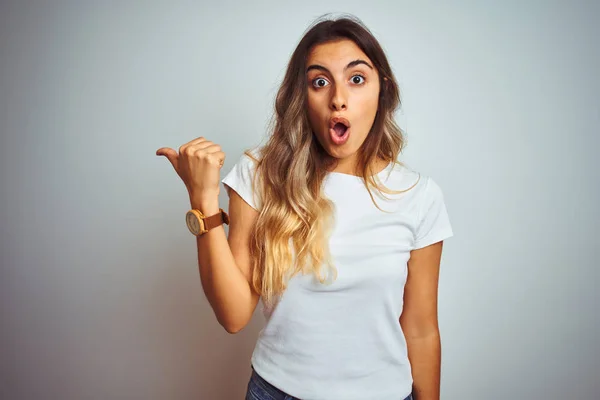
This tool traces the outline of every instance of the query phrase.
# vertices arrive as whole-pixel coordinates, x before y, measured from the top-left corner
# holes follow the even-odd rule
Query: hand
[[[163,155],[170,161],[179,176],[185,184],[191,198],[205,198],[218,197],[220,185],[220,170],[223,165],[226,156],[219,145],[208,140],[203,137],[199,137],[181,146],[178,153],[173,149],[164,147],[157,150],[156,155],[159,156]]]

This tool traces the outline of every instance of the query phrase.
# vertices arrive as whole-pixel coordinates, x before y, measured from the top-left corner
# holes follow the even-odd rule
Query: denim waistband
[[[252,373],[248,387],[248,391],[246,399],[275,400],[302,400],[288,394],[274,386],[261,377],[252,366]],[[413,400],[412,394],[409,394],[404,400]]]

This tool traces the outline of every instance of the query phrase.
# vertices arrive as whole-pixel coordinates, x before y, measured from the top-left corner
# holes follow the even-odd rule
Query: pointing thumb
[[[176,151],[173,149],[164,147],[157,150],[156,153],[157,156],[165,156],[171,163],[177,172],[178,168],[178,155]]]

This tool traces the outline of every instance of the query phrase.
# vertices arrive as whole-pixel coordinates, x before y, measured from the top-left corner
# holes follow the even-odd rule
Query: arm
[[[228,213],[230,217],[229,236],[226,236],[223,225],[213,228],[206,233],[197,237],[198,261],[202,286],[205,294],[220,324],[230,333],[237,333],[245,327],[252,317],[260,296],[251,287],[251,263],[249,247],[250,230],[257,220],[258,212],[245,202],[235,191],[227,189],[230,197]],[[206,215],[213,215],[219,212],[218,198],[207,200],[200,200],[191,198],[191,206],[202,211]]]
[[[441,241],[417,250],[412,250],[408,265],[408,275],[405,287],[403,312],[400,318],[400,322],[407,341],[408,353],[413,375],[413,392],[415,400],[440,400],[440,382],[441,346],[437,315],[437,299],[439,271],[443,242]]]

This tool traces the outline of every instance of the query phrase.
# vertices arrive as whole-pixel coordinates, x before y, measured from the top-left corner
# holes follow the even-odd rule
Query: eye
[[[361,75],[357,74],[352,77],[352,82],[359,85],[364,83],[365,79],[365,77]],[[362,83],[361,81],[362,78]]]
[[[323,78],[317,78],[313,80],[312,83],[313,86],[318,88],[323,87],[327,85],[327,80]]]

